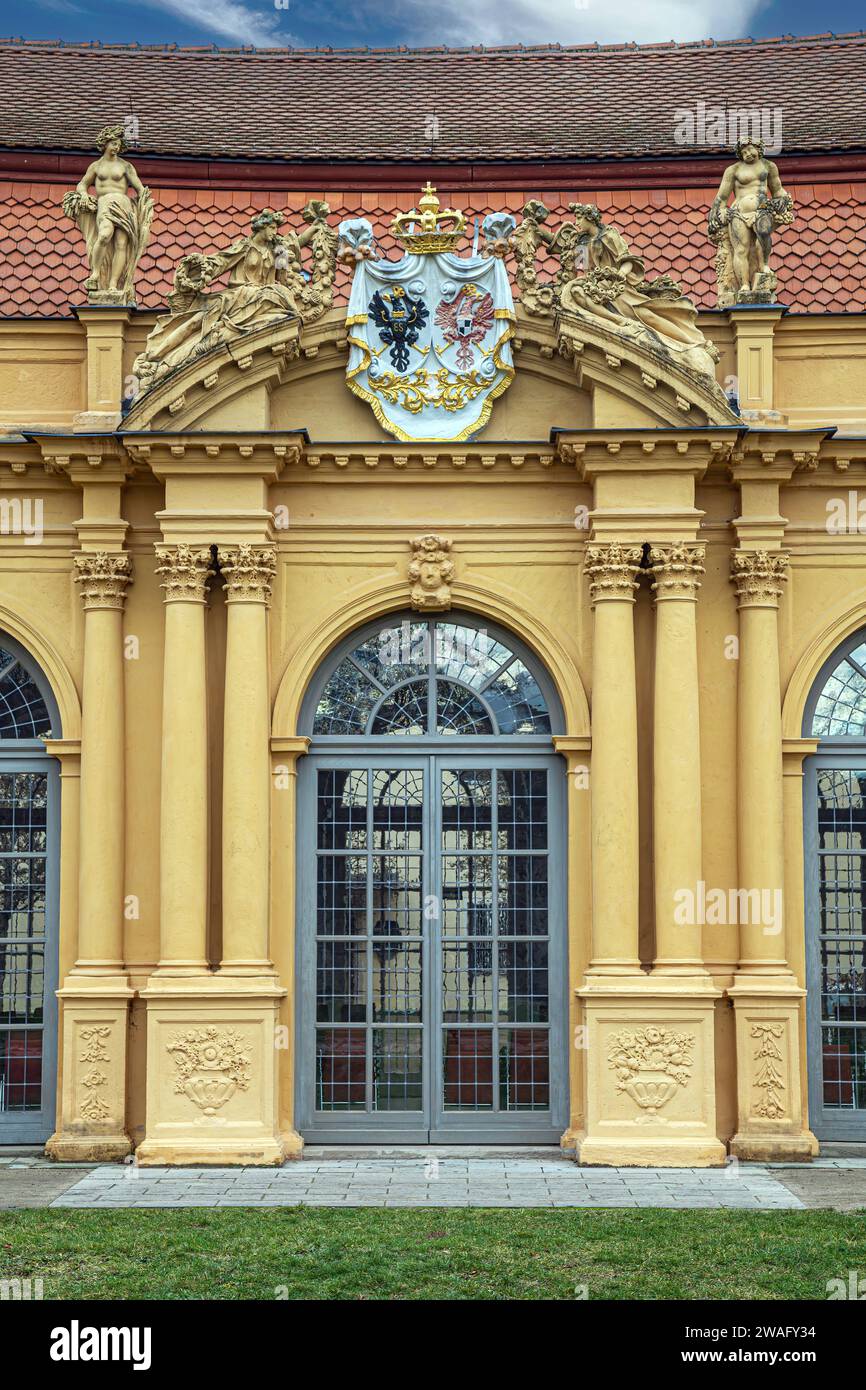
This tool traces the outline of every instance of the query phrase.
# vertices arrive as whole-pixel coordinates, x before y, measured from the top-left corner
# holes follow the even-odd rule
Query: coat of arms
[[[415,211],[395,217],[392,231],[407,253],[399,262],[376,258],[372,225],[364,219],[349,220],[340,225],[341,259],[356,265],[347,321],[350,353],[346,379],[351,390],[370,404],[379,422],[400,440],[454,441],[472,438],[488,421],[494,400],[506,390],[515,375],[510,344],[514,326],[514,307],[504,257],[515,222],[509,214],[489,215],[481,227],[484,243],[481,254],[458,256],[453,249],[466,230],[464,214],[441,208],[434,189],[428,184]]]

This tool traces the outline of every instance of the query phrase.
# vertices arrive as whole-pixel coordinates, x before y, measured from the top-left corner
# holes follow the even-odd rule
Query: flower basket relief
[[[201,1029],[192,1029],[175,1036],[167,1046],[167,1050],[173,1054],[178,1071],[175,1083],[175,1091],[188,1097],[208,1116],[213,1115],[238,1091],[248,1090],[250,1078],[250,1056],[239,1034],[232,1030],[219,1031],[214,1025]]]
[[[624,1030],[612,1035],[608,1047],[608,1062],[617,1074],[616,1089],[629,1095],[642,1111],[635,1121],[647,1123],[661,1117],[658,1113],[677,1091],[678,1086],[685,1086],[690,1078],[693,1061],[691,1054],[695,1041],[694,1035],[677,1033],[661,1027],[647,1027],[634,1030]]]

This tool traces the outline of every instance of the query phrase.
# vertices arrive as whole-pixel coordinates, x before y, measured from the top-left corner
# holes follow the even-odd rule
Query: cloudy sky
[[[864,27],[863,0],[826,0],[819,6],[812,0],[639,0],[465,0],[305,0],[0,0],[0,36],[117,42],[240,45],[384,45],[548,43],[685,40],[785,34],[842,33]]]

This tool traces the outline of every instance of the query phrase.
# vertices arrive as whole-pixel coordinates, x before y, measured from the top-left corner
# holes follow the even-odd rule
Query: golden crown
[[[435,190],[428,180],[417,207],[408,213],[398,213],[393,220],[391,229],[397,241],[413,254],[437,253],[451,251],[465,232],[466,219],[462,212],[447,208],[440,210],[440,203]]]

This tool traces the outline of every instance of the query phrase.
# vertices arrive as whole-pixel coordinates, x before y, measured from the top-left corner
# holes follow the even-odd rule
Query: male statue
[[[737,142],[737,161],[726,169],[708,216],[708,234],[718,249],[716,263],[719,308],[729,307],[735,303],[769,303],[775,301],[777,282],[769,263],[773,230],[793,222],[793,201],[783,188],[776,164],[765,157],[761,140],[749,138]]]
[[[150,190],[143,185],[132,164],[121,157],[125,144],[123,125],[106,126],[97,137],[96,144],[102,153],[88,168],[74,191],[63,197],[63,211],[77,224],[85,236],[90,272],[85,284],[89,300],[96,303],[134,303],[133,283],[136,266],[148,242],[153,212]],[[130,189],[138,196],[130,198]]]

